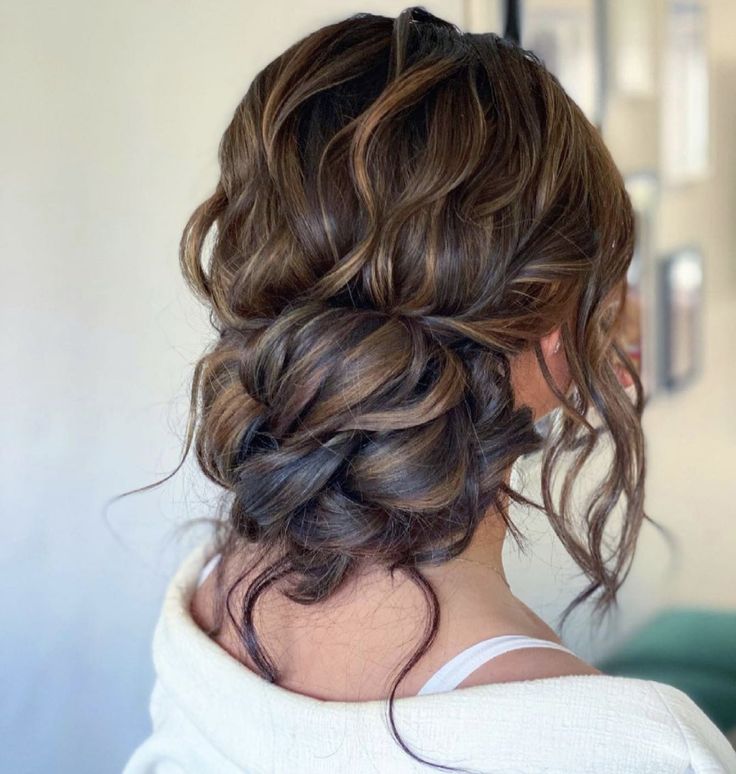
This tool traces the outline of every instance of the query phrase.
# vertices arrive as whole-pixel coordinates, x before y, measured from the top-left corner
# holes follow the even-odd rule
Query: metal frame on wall
[[[534,52],[559,79],[563,86],[579,104],[593,124],[602,131],[607,100],[606,65],[608,54],[608,40],[607,1],[602,0],[464,0],[465,28],[478,32],[494,32]],[[572,37],[577,37],[581,45],[570,46],[565,43]],[[534,40],[535,27],[543,39]],[[559,69],[551,59],[556,59],[563,65]],[[577,57],[578,61],[571,63],[570,56]]]
[[[608,41],[610,22],[615,22],[618,31],[625,22],[635,23],[636,18],[630,19],[624,8],[609,8],[606,0],[502,0],[477,4],[471,0],[466,7],[473,9],[476,30],[483,25],[536,52],[553,73],[556,63],[568,61],[565,70],[569,73],[585,69],[568,59],[563,47],[571,47],[577,36],[585,42],[586,58],[595,62],[595,77],[588,80],[588,89],[594,93],[594,99],[588,100],[588,117],[602,131],[608,96],[608,79],[610,75],[611,52]],[[658,278],[654,239],[654,226],[661,186],[659,174],[655,169],[644,169],[626,176],[625,183],[634,207],[636,222],[636,242],[634,255],[627,276],[628,285],[622,341],[629,355],[637,366],[646,398],[651,398],[662,385],[662,354],[665,344],[664,322],[661,307],[661,282]],[[530,34],[535,29],[545,34],[536,36],[542,42],[541,51],[535,51],[534,40]],[[564,88],[570,90],[561,72],[556,72]],[[478,16],[481,4],[486,11],[485,21]],[[586,11],[577,17],[573,13],[576,9]],[[619,15],[609,19],[609,11]],[[545,62],[545,52],[551,60]]]
[[[704,338],[703,334],[704,272],[704,263],[702,251],[698,245],[687,245],[671,253],[659,262],[659,308],[661,339],[659,366],[661,385],[671,391],[677,391],[689,385],[702,370]]]

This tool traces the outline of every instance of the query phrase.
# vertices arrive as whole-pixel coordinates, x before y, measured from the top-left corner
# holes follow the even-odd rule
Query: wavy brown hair
[[[260,643],[253,621],[254,604],[265,590],[287,580],[286,597],[306,605],[326,600],[365,563],[404,573],[422,588],[430,614],[426,634],[394,682],[388,704],[392,735],[411,756],[394,725],[393,704],[398,684],[434,641],[440,616],[438,600],[421,567],[445,562],[465,550],[484,514],[494,507],[519,545],[525,541],[508,514],[511,502],[540,509],[589,582],[561,616],[592,596],[596,611],[608,611],[628,573],[643,519],[645,459],[641,419],[644,402],[640,377],[618,338],[635,222],[624,183],[599,133],[534,54],[494,34],[470,34],[416,6],[393,18],[361,13],[322,28],[295,43],[257,74],[232,117],[219,146],[220,177],[213,194],[194,210],[181,239],[181,265],[191,289],[209,306],[217,337],[196,365],[183,461],[193,444],[202,471],[225,490],[223,516],[217,520],[217,539],[224,558],[252,549],[270,560],[249,586],[237,615],[228,602],[240,581],[225,589],[218,566],[219,628],[227,610],[252,661],[267,680],[278,682],[280,672]],[[550,434],[539,434],[530,406],[514,406],[510,358],[530,348],[561,407]],[[505,483],[505,473],[521,456],[541,451],[542,503],[534,503]],[[545,365],[539,340],[558,326],[573,382],[562,394]],[[603,477],[582,508],[573,504],[574,483],[601,440],[611,453]],[[616,367],[626,370],[636,386],[633,403],[617,378]],[[558,497],[552,489],[557,469],[564,472]]]

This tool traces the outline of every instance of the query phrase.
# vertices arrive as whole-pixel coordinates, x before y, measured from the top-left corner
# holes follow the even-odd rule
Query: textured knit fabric
[[[198,774],[327,773],[372,774],[439,771],[410,758],[391,735],[386,715],[387,701],[342,702],[317,700],[271,684],[233,658],[197,626],[188,609],[200,573],[214,551],[204,542],[185,559],[169,584],[153,640],[153,659],[157,674],[151,698],[152,733],[133,753],[122,774]],[[736,753],[723,735],[686,694],[661,682],[602,675],[579,675],[466,687],[447,692],[396,699],[393,715],[401,737],[414,753],[432,762],[496,774],[666,774],[736,774]]]

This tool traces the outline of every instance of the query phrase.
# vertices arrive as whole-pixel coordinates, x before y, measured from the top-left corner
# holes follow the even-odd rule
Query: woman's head
[[[295,582],[289,593],[306,604],[329,596],[363,561],[421,576],[420,566],[449,559],[464,549],[483,515],[493,510],[521,540],[508,514],[508,500],[533,504],[506,484],[506,473],[519,457],[542,449],[543,508],[558,535],[591,582],[574,604],[600,589],[603,605],[614,600],[643,517],[642,385],[615,337],[634,243],[632,210],[623,182],[599,134],[536,56],[494,34],[467,34],[421,9],[407,9],[396,19],[362,13],[320,29],[294,44],[256,75],[220,141],[220,179],[214,193],[193,213],[181,241],[182,266],[193,289],[208,303],[219,336],[196,367],[193,399],[195,448],[204,471],[230,493],[222,526],[228,551],[251,541],[275,557],[272,571],[255,584],[251,601],[272,582],[286,576]],[[572,510],[572,484],[602,434],[609,442],[613,462],[580,516]],[[624,513],[612,554],[603,534],[622,494]],[[534,422],[559,405],[561,418],[548,438],[540,436]],[[615,375],[622,364],[638,387],[633,406]],[[550,481],[560,465],[568,471],[557,504]],[[260,654],[265,673],[274,666]]]

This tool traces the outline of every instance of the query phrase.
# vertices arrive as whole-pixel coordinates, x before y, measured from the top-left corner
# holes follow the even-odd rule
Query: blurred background
[[[174,530],[186,520],[214,514],[215,495],[190,463],[161,487],[118,501],[103,515],[105,500],[163,477],[177,465],[184,431],[192,365],[209,339],[206,315],[188,294],[178,271],[177,246],[186,218],[217,182],[216,145],[253,76],[288,45],[319,26],[362,10],[396,17],[408,2],[315,0],[308,4],[240,1],[4,2],[0,30],[2,213],[1,393],[0,550],[3,570],[0,715],[4,772],[117,772],[150,729],[151,639],[166,584],[180,560],[204,534],[199,526],[181,535]],[[728,692],[736,689],[736,561],[736,421],[733,394],[736,363],[736,46],[736,2],[660,0],[436,0],[423,6],[467,30],[505,32],[539,54],[603,133],[637,206],[638,246],[631,273],[628,344],[641,369],[649,401],[645,414],[648,455],[647,512],[676,536],[677,552],[647,523],[617,610],[602,627],[591,628],[588,608],[576,611],[562,636],[583,657],[622,673],[653,674],[682,658],[672,647],[693,639],[720,687],[717,697],[691,675],[692,693],[722,728],[736,724]],[[584,583],[538,512],[514,514],[534,548],[524,556],[509,544],[506,564],[512,589],[551,624]],[[517,470],[531,497],[537,484],[535,460],[529,458]]]

